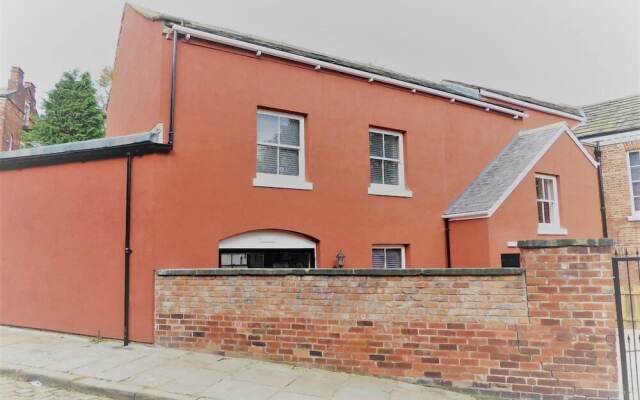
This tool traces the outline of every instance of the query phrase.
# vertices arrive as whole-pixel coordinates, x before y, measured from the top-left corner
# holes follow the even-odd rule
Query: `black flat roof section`
[[[125,157],[129,154],[134,155],[140,155],[159,152],[167,152],[171,150],[171,146],[162,142],[162,126],[158,125],[148,132],[90,140],[43,146],[4,152],[0,152],[0,170],[13,170],[40,166],[114,158]]]

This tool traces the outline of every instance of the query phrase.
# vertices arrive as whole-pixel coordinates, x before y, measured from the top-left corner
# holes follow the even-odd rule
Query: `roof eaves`
[[[134,9],[147,19],[164,22],[173,30],[173,25],[184,30],[190,29],[258,46],[262,46],[276,51],[288,53],[296,56],[308,58],[328,63],[337,66],[382,76],[394,80],[423,87],[469,100],[464,102],[481,107],[485,107],[519,117],[527,117],[523,110],[491,102],[471,94],[467,91],[453,89],[446,85],[413,77],[387,69],[375,66],[325,54],[252,35],[243,34],[229,29],[217,27],[158,12],[138,6],[130,5]],[[482,103],[481,106],[475,103]]]

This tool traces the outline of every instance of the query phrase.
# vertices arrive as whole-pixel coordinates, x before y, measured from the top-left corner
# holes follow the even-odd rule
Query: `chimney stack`
[[[8,83],[8,90],[17,90],[23,87],[23,83],[24,73],[21,68],[16,66],[12,66]]]

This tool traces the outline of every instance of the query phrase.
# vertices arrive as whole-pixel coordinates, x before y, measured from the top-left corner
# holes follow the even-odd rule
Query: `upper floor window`
[[[403,134],[401,133],[377,129],[370,129],[369,134],[369,145],[370,179],[369,194],[411,197],[413,193],[405,188],[404,163]]]
[[[640,151],[633,151],[628,153],[629,167],[630,190],[631,198],[631,205],[632,217],[640,217]]]
[[[372,267],[375,268],[391,269],[404,268],[405,264],[405,246],[374,246],[372,249]]]
[[[563,235],[567,233],[566,229],[561,228],[560,223],[560,218],[558,200],[557,180],[555,176],[545,175],[536,175],[535,179],[536,185],[537,202],[538,224],[538,234],[550,234]]]
[[[253,182],[255,186],[260,186],[311,190],[313,185],[305,180],[304,133],[304,118],[300,116],[264,110],[257,110],[257,163],[256,176]]]

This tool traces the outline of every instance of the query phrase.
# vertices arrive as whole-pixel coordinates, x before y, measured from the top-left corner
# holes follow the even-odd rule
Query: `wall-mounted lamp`
[[[336,256],[336,259],[335,268],[343,268],[345,264],[345,261],[346,257],[343,251],[341,250],[340,249]]]

